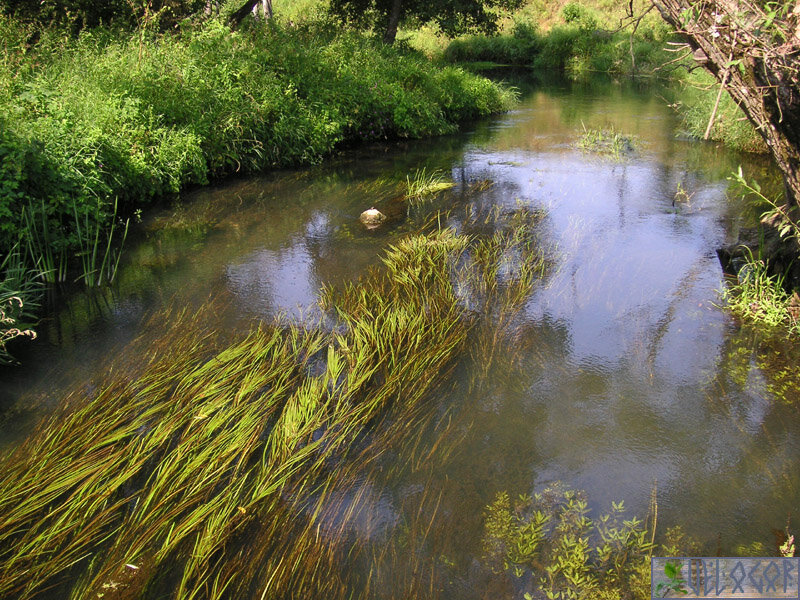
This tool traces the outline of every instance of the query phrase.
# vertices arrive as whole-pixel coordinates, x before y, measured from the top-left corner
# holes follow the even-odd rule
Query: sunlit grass
[[[439,171],[435,171],[428,173],[424,167],[423,169],[415,171],[414,176],[407,176],[406,181],[406,191],[405,196],[408,203],[412,206],[417,206],[422,204],[432,196],[439,192],[449,189],[455,186],[454,182],[445,180],[444,175]]]
[[[792,306],[792,296],[785,290],[783,278],[777,275],[770,275],[766,262],[753,256],[752,252],[748,252],[745,263],[740,267],[737,278],[731,279],[721,292],[721,296],[727,307],[739,318],[752,323],[772,329],[780,328],[794,334],[800,333],[800,328],[795,311],[799,308]]]
[[[582,123],[582,133],[578,142],[578,147],[584,150],[602,154],[606,154],[618,159],[633,152],[635,147],[633,138],[614,129],[613,127],[600,129],[587,129]]]
[[[274,321],[243,336],[214,328],[214,304],[202,312],[173,311],[153,321],[148,334],[124,352],[90,388],[80,387],[65,398],[61,409],[30,438],[1,460],[0,482],[0,597],[37,598],[53,587],[65,598],[85,598],[123,592],[131,597],[224,598],[274,597],[292,589],[297,596],[342,598],[353,596],[340,565],[358,552],[349,533],[364,487],[345,505],[341,490],[361,479],[388,445],[415,438],[412,424],[426,421],[429,405],[468,346],[472,331],[503,327],[504,315],[521,307],[543,265],[531,237],[530,225],[520,221],[514,229],[497,222],[497,233],[466,235],[440,228],[403,238],[385,252],[382,265],[355,283],[324,290],[322,306],[336,324],[333,329]],[[424,537],[426,517],[420,515],[414,530]]]

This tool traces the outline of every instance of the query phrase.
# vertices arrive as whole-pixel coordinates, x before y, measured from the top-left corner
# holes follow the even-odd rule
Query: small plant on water
[[[634,151],[634,144],[632,138],[617,131],[612,127],[605,129],[587,129],[582,122],[583,132],[578,143],[578,147],[584,150],[603,154],[607,154],[617,159]]]
[[[445,180],[443,174],[437,170],[427,174],[425,167],[420,170],[416,170],[413,176],[407,176],[406,181],[406,199],[412,207],[421,205],[435,193],[452,188],[456,184]]]

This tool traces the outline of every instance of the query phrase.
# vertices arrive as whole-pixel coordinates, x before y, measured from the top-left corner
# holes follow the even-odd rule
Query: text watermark
[[[800,557],[652,557],[651,562],[651,598],[704,598],[735,598],[739,600],[781,600],[789,598],[800,599]]]

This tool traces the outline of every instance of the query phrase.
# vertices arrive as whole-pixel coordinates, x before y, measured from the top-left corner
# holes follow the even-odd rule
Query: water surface
[[[295,320],[311,316],[322,286],[350,281],[378,262],[383,248],[419,226],[420,215],[396,219],[380,230],[368,231],[358,223],[358,213],[371,206],[390,206],[406,176],[418,169],[443,170],[457,185],[425,210],[442,210],[445,223],[463,229],[465,216],[495,209],[506,213],[523,207],[544,211],[539,237],[553,267],[534,289],[514,323],[501,354],[483,355],[478,344],[459,366],[450,392],[437,399],[431,413],[442,426],[423,427],[415,449],[389,448],[384,457],[385,475],[364,475],[361,492],[341,490],[342,511],[358,496],[358,517],[349,526],[359,544],[379,546],[413,528],[423,505],[428,529],[424,543],[407,549],[446,566],[450,576],[439,592],[446,598],[482,597],[491,584],[479,567],[484,508],[499,491],[528,494],[556,481],[586,491],[595,514],[621,498],[632,514],[645,515],[654,486],[657,490],[660,528],[680,523],[704,542],[710,552],[735,553],[738,545],[756,541],[772,546],[772,529],[783,529],[800,492],[800,429],[794,348],[761,339],[717,306],[724,279],[714,249],[737,240],[739,228],[752,223],[753,212],[729,189],[728,175],[741,164],[752,177],[775,177],[774,169],[762,159],[681,138],[677,122],[658,93],[651,88],[605,81],[580,84],[525,84],[523,100],[515,111],[472,125],[465,134],[433,140],[371,146],[343,154],[324,166],[228,183],[187,194],[176,208],[146,217],[113,290],[72,297],[43,323],[40,340],[25,354],[26,368],[3,372],[0,435],[5,446],[20,438],[73,385],[87,385],[109,354],[135,336],[143,316],[169,303],[198,306],[212,296],[226,301],[218,326],[235,329],[281,314]],[[623,132],[634,139],[634,151],[618,158],[577,148],[582,130],[603,127]],[[357,582],[373,567],[357,562],[347,565]],[[381,570],[401,568],[386,559]]]

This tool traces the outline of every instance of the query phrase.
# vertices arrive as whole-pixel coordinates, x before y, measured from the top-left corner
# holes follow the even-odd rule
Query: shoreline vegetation
[[[710,77],[696,71],[687,74],[668,50],[672,30],[644,0],[624,5],[603,0],[546,2],[527,0],[518,10],[500,15],[498,35],[469,35],[451,39],[429,25],[399,34],[398,43],[388,47],[368,32],[350,31],[326,13],[322,2],[309,0],[277,9],[275,17],[232,30],[223,16],[173,22],[167,33],[143,16],[134,28],[85,28],[76,35],[74,27],[37,25],[0,14],[0,260],[15,266],[14,271],[0,272],[0,300],[5,308],[0,328],[0,359],[14,362],[5,345],[32,328],[40,283],[80,282],[92,287],[112,282],[131,222],[155,202],[171,199],[185,189],[233,174],[317,163],[338,150],[366,142],[441,135],[456,131],[460,122],[510,109],[516,99],[514,91],[474,73],[495,65],[521,66],[537,72],[556,71],[576,79],[600,72],[621,77],[642,76],[671,81],[669,102],[680,113],[687,134],[700,138],[708,128],[710,138],[744,151],[764,151],[763,142],[725,93],[713,111],[718,87]]]
[[[385,46],[361,33],[342,31],[329,20],[290,24],[274,20],[233,31],[219,18],[185,27],[180,33],[85,31],[74,38],[59,30],[43,30],[34,48],[27,43],[35,30],[0,14],[0,258],[17,249],[28,272],[26,279],[54,283],[77,280],[95,286],[112,280],[129,221],[156,200],[172,197],[183,189],[236,173],[254,173],[267,169],[316,163],[339,149],[365,142],[440,135],[455,132],[460,122],[511,108],[515,92],[456,66],[437,66],[415,50]]]
[[[0,272],[0,298],[4,303],[0,356],[5,364],[14,362],[6,345],[32,329],[40,284],[77,282],[94,287],[112,282],[131,223],[152,203],[173,198],[183,190],[231,175],[316,163],[340,149],[367,142],[442,135],[456,131],[460,122],[507,110],[515,101],[514,91],[472,72],[497,64],[561,72],[574,79],[600,72],[617,76],[643,76],[671,80],[671,101],[690,135],[701,137],[717,92],[708,76],[666,67],[674,57],[666,50],[672,31],[643,0],[637,0],[630,15],[622,5],[601,0],[547,3],[531,0],[499,19],[500,35],[472,35],[451,39],[428,26],[401,33],[398,44],[387,46],[368,33],[348,30],[326,13],[320,2],[306,2],[277,12],[275,17],[232,30],[223,16],[175,22],[166,34],[143,17],[135,29],[85,28],[77,34],[68,27],[25,23],[0,13],[0,259],[15,265],[15,271]],[[763,151],[763,144],[726,95],[715,113],[709,136],[743,150]]]
[[[449,415],[435,401],[461,363],[479,355],[475,386],[492,360],[510,360],[515,317],[548,265],[536,244],[537,214],[520,210],[510,215],[494,214],[458,233],[439,227],[440,214],[384,252],[381,265],[353,284],[323,291],[319,323],[269,322],[240,335],[216,328],[213,300],[198,313],[168,309],[94,381],[73,390],[27,439],[0,458],[0,597],[143,598],[353,597],[354,583],[370,598],[385,588],[402,597],[416,597],[442,583],[436,570],[448,566],[421,562],[438,503],[434,491],[423,491],[431,512],[417,511],[397,535],[364,547],[353,531],[375,480],[389,476],[379,459],[387,449],[411,450],[417,466],[436,457],[450,432]],[[433,62],[410,42],[391,47],[323,20],[296,23],[275,20],[233,30],[218,18],[184,26],[174,33],[88,29],[76,36],[55,29],[38,31],[0,15],[0,361],[13,337],[28,336],[37,290],[45,282],[79,280],[93,286],[111,282],[130,220],[151,203],[227,175],[318,162],[343,147],[366,142],[454,133],[459,122],[510,108],[515,92],[443,61],[479,60],[562,70],[575,77],[599,70],[625,76],[664,64],[659,48],[670,34],[664,25],[643,23],[637,39],[609,29],[596,11],[572,1],[558,6],[565,24],[543,34],[520,17],[506,35],[455,40]],[[502,491],[486,509],[484,547],[490,570],[539,579],[553,597],[577,598],[583,588],[613,596],[647,596],[647,557],[654,547],[656,526],[623,519],[622,503],[592,525],[582,494],[550,489],[550,498],[510,498]],[[409,209],[426,211],[426,192],[445,189],[437,173],[407,178]],[[398,565],[397,582],[341,567],[371,561]],[[420,447],[419,429],[434,426],[440,439],[430,448]],[[606,542],[592,551],[585,537],[591,528]]]

